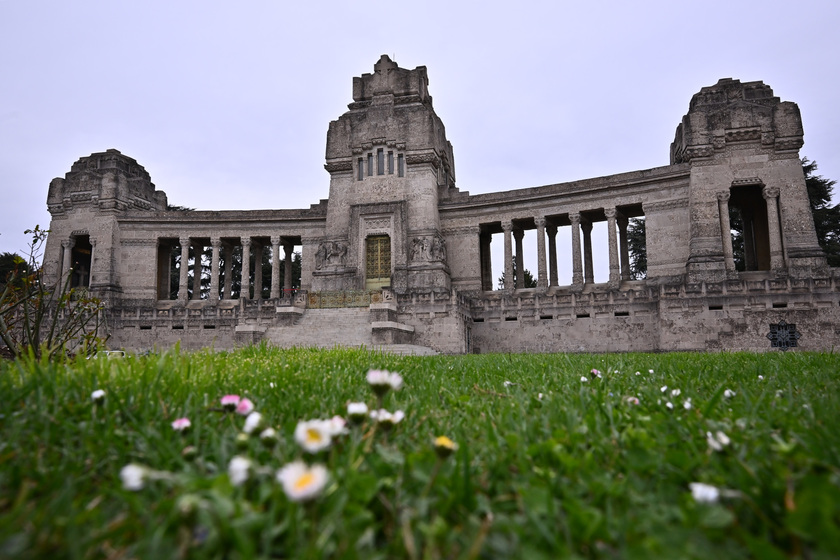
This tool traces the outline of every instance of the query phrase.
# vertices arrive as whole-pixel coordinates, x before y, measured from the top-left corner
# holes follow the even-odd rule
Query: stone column
[[[253,299],[262,299],[262,269],[264,249],[263,244],[259,242],[254,244],[254,284]]]
[[[584,283],[583,274],[583,270],[581,254],[581,217],[579,212],[573,212],[569,214],[572,231],[572,268],[573,272],[572,283],[575,288],[582,288]]]
[[[581,227],[583,235],[584,279],[586,283],[594,283],[594,276],[592,254],[591,233],[593,226],[592,222],[583,218],[581,222]]]
[[[493,290],[492,265],[492,260],[490,251],[490,247],[492,240],[492,234],[484,232],[479,234],[480,252],[481,282],[482,290]]]
[[[514,285],[513,272],[513,266],[512,243],[511,235],[513,228],[512,221],[503,221],[501,225],[503,230],[504,240],[504,256],[505,260],[504,267],[504,289],[509,290],[513,289]]]
[[[545,231],[546,219],[542,217],[535,218],[535,223],[537,227],[537,240],[538,262],[538,272],[537,287],[541,289],[546,289],[548,285],[546,269],[546,258]]]
[[[210,302],[217,302],[219,299],[219,259],[221,244],[221,240],[218,238],[211,238],[211,245],[212,249],[211,258],[211,278],[209,298]]]
[[[75,244],[75,238],[71,237],[62,241],[63,255],[62,272],[60,281],[63,283],[66,282],[70,275],[73,267],[72,258],[72,250]]]
[[[241,242],[242,244],[242,264],[240,288],[240,298],[250,299],[250,256],[251,238],[242,238]]]
[[[180,270],[178,298],[181,301],[185,303],[188,301],[188,264],[189,256],[190,240],[187,236],[179,239],[181,249]]]
[[[285,258],[284,265],[284,282],[283,286],[284,292],[283,297],[291,296],[292,284],[292,269],[294,249],[294,245],[290,243],[286,243],[283,245]]]
[[[548,248],[549,270],[549,286],[558,286],[558,281],[557,254],[556,249],[556,241],[557,227],[553,225],[548,225],[546,229],[548,236]]]
[[[224,244],[224,259],[225,261],[224,276],[223,299],[231,299],[232,270],[233,248],[230,244]]]
[[[281,297],[280,290],[280,280],[279,276],[280,274],[279,251],[281,239],[277,236],[272,236],[271,239],[272,266],[271,281],[271,288],[270,299],[278,299]]]
[[[725,266],[726,272],[734,272],[735,270],[733,249],[731,231],[731,226],[729,216],[729,209],[728,202],[730,198],[730,192],[726,191],[717,193],[717,197],[719,209],[719,215]]]
[[[778,270],[784,268],[784,258],[778,212],[778,199],[780,192],[778,188],[772,187],[764,187],[762,194],[766,201],[768,225],[770,256],[770,266],[771,270]]]
[[[524,288],[524,259],[522,242],[524,234],[523,230],[517,228],[513,230],[513,235],[516,245],[516,252],[515,256],[516,260],[516,280],[515,285],[516,289]]]
[[[607,218],[608,228],[609,281],[608,281],[610,288],[617,289],[620,283],[619,270],[619,263],[617,242],[616,229],[616,216],[617,212],[615,208],[606,208],[605,213]]]
[[[629,219],[622,214],[618,214],[616,218],[619,235],[619,252],[620,260],[621,280],[630,280],[631,278],[628,239],[628,229]]]

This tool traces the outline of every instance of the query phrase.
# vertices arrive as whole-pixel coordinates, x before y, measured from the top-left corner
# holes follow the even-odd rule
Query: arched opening
[[[745,271],[770,270],[770,249],[766,202],[762,194],[763,185],[754,184],[732,187],[730,191],[729,209],[733,251],[736,270]]]
[[[93,248],[88,235],[78,235],[74,237],[75,243],[74,243],[71,256],[72,273],[71,280],[71,288],[88,288],[90,284],[90,277],[92,258],[92,252]]]
[[[368,290],[375,290],[390,286],[391,282],[391,250],[390,237],[387,235],[374,235],[366,238],[365,242],[366,258],[365,288]]]

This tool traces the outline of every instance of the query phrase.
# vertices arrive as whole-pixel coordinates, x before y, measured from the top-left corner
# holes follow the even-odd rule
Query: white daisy
[[[302,421],[297,424],[294,434],[295,441],[308,453],[316,453],[328,448],[331,444],[333,427],[330,421],[320,420],[311,420],[307,421]]]
[[[243,429],[243,433],[250,434],[259,428],[261,428],[263,424],[263,419],[262,415],[258,412],[251,412],[247,417]]]
[[[248,480],[252,465],[251,460],[241,456],[234,456],[229,463],[228,471],[229,479],[234,486],[239,486]]]
[[[380,397],[385,394],[390,390],[398,391],[402,386],[404,380],[398,373],[373,369],[368,371],[366,378],[373,391]]]
[[[124,489],[132,491],[138,491],[143,488],[148,474],[148,468],[137,464],[130,464],[123,467],[120,472],[120,476]]]
[[[323,491],[329,478],[326,468],[320,465],[307,466],[303,461],[296,461],[286,465],[277,472],[276,477],[283,487],[284,491],[290,500],[299,502],[310,500],[316,497]]]
[[[106,394],[104,390],[99,389],[91,392],[91,398],[94,403],[99,404],[103,402]]]
[[[715,503],[719,500],[721,493],[717,487],[704,483],[694,482],[689,484],[694,500],[699,503]]]

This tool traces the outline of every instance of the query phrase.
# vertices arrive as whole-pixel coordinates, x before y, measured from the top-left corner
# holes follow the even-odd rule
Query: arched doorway
[[[365,288],[368,290],[375,290],[391,285],[391,252],[390,237],[387,235],[374,235],[366,238],[365,244],[366,254],[366,261]]]

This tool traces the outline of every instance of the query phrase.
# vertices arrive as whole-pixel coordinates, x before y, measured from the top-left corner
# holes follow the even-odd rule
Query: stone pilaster
[[[218,238],[211,238],[211,245],[212,249],[211,258],[211,278],[209,298],[210,302],[215,302],[219,300],[219,258],[221,246],[221,240]]]
[[[771,270],[780,270],[785,267],[778,213],[778,205],[779,189],[774,187],[764,187],[762,194],[766,201],[768,225],[770,256],[770,264]]]
[[[718,202],[721,228],[722,244],[724,256],[725,268],[728,274],[735,271],[734,256],[731,233],[731,226],[729,216],[729,207],[728,203],[730,198],[730,192],[726,191],[717,193],[717,198]]]
[[[586,219],[582,219],[581,223],[581,227],[583,234],[583,246],[584,268],[584,281],[588,284],[594,283],[593,257],[592,252],[591,234],[593,227],[593,223]]]
[[[242,264],[240,288],[240,298],[250,299],[250,258],[251,238],[242,238],[241,242],[242,244]]]
[[[619,268],[618,248],[616,230],[616,208],[606,208],[605,213],[607,218],[608,234],[609,277],[608,283],[610,288],[617,289],[620,283]]]
[[[582,261],[581,252],[581,215],[577,212],[573,212],[569,214],[572,231],[572,268],[573,272],[572,285],[574,289],[582,289],[584,282]]]
[[[190,240],[187,236],[179,239],[181,250],[179,284],[178,299],[185,304],[188,300],[188,266],[189,256]]]
[[[286,243],[283,245],[285,258],[284,261],[284,281],[283,286],[284,292],[283,296],[290,296],[292,288],[292,271],[294,250],[294,246],[290,243]]]
[[[276,299],[280,298],[280,259],[279,254],[281,240],[279,236],[273,236],[271,239],[271,251],[272,255],[271,259],[272,265],[270,299]]]
[[[63,262],[61,278],[62,283],[66,282],[72,272],[73,265],[72,260],[72,250],[75,244],[75,239],[71,237],[62,241],[63,255]]]
[[[535,222],[537,229],[537,242],[538,264],[538,272],[537,287],[541,289],[546,289],[548,285],[546,269],[546,256],[545,233],[546,219],[542,217],[535,218]]]
[[[511,290],[514,288],[513,260],[512,241],[511,237],[513,226],[511,221],[503,221],[501,224],[503,230],[504,240],[504,257],[505,261],[504,266],[504,289]]]
[[[557,227],[553,225],[548,225],[546,229],[548,236],[548,250],[549,272],[549,286],[558,286],[558,277],[557,258],[556,243]]]

